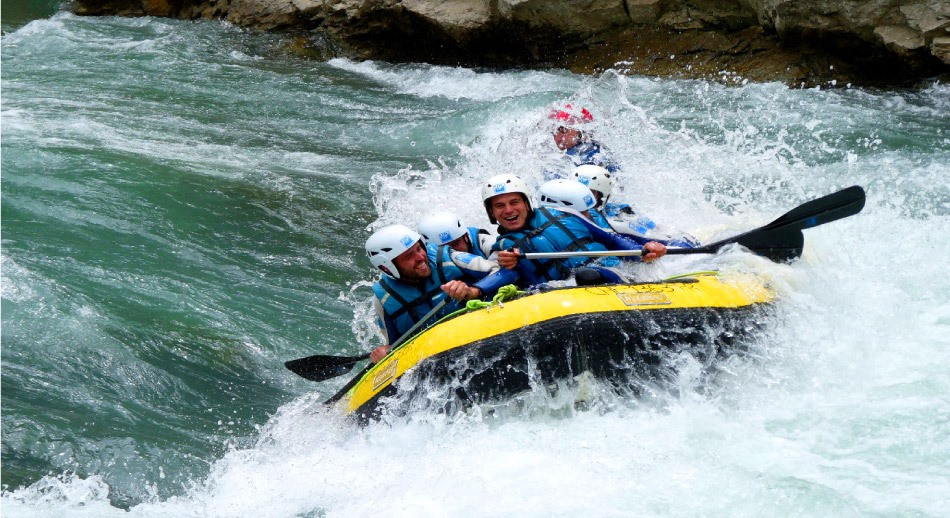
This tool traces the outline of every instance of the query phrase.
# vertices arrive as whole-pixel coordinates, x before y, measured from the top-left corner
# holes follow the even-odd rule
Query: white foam
[[[591,107],[596,120],[588,126],[623,165],[617,201],[630,201],[658,221],[708,239],[758,227],[800,203],[857,182],[868,188],[868,205],[861,215],[806,231],[805,257],[794,265],[771,265],[734,249],[715,257],[670,258],[651,268],[661,276],[713,267],[751,269],[765,273],[780,293],[777,312],[747,356],[724,361],[716,378],[706,378],[686,356],[673,387],[659,387],[639,398],[605,396],[588,411],[542,393],[519,404],[447,418],[426,414],[358,429],[322,407],[319,394],[307,394],[285,404],[245,448],[232,450],[214,460],[210,474],[176,497],[139,503],[128,516],[357,516],[373,514],[404,516],[563,515],[735,516],[942,515],[950,508],[946,394],[950,391],[948,274],[943,252],[949,248],[945,150],[906,150],[930,121],[920,113],[946,116],[947,87],[938,84],[912,97],[861,91],[791,90],[775,84],[728,87],[697,81],[664,81],[605,74],[592,80],[557,72],[490,73],[451,68],[333,60],[330,66],[368,78],[398,95],[411,95],[419,108],[353,102],[380,130],[401,136],[419,112],[448,127],[464,127],[457,155],[428,157],[428,164],[394,171],[358,171],[357,181],[373,176],[369,187],[379,219],[369,226],[396,222],[414,224],[426,210],[453,209],[472,226],[489,226],[479,198],[482,180],[495,173],[515,172],[536,186],[545,167],[560,163],[549,133],[548,109],[568,101]],[[320,176],[335,158],[315,151],[250,148],[181,136],[151,139],[152,126],[131,130],[79,115],[65,120],[65,132],[48,135],[20,107],[4,110],[4,124],[14,138],[106,149],[176,164],[183,170],[231,178],[276,167]],[[4,513],[12,515],[127,515],[110,507],[101,475],[50,477],[3,494]],[[168,126],[183,132],[239,131],[161,114]],[[371,313],[357,310],[354,327],[359,342],[371,344]],[[33,296],[28,290],[4,286],[4,301]],[[365,283],[341,300],[365,305]],[[879,122],[897,113],[907,120],[901,128],[888,128]],[[4,261],[4,283],[27,274]],[[456,115],[445,103],[466,104],[472,118]],[[5,45],[44,27],[43,23],[19,30]],[[321,137],[315,126],[300,125],[303,136]],[[318,385],[324,397],[344,380]],[[100,217],[100,224],[122,229],[120,222]],[[273,188],[294,190],[277,180]]]
[[[567,75],[554,72],[478,72],[468,68],[421,65],[392,65],[370,61],[357,62],[342,58],[329,60],[329,64],[342,70],[357,73],[402,93],[417,96],[422,98],[441,97],[452,100],[495,101],[508,98],[548,91],[556,91],[558,84],[574,82]]]

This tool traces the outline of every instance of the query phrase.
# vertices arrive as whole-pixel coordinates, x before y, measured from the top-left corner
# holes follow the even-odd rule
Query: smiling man
[[[502,267],[516,270],[520,276],[522,285],[529,286],[549,281],[569,278],[575,269],[588,263],[590,258],[582,256],[563,259],[538,259],[519,261],[519,252],[599,251],[608,250],[638,250],[642,248],[647,251],[642,260],[648,262],[655,260],[666,253],[666,249],[661,243],[651,242],[641,245],[616,233],[603,230],[577,212],[540,207],[536,209],[532,208],[526,182],[510,173],[491,177],[482,188],[482,196],[487,214],[491,222],[498,225],[498,237],[491,250],[498,252],[498,262]],[[615,283],[621,279],[611,278]]]
[[[378,230],[366,241],[365,248],[371,263],[385,274],[372,286],[378,324],[387,344],[374,349],[371,354],[372,361],[377,362],[389,352],[390,346],[424,316],[448,297],[460,301],[494,295],[501,286],[515,282],[517,276],[513,271],[496,268],[487,271],[470,267],[479,257],[472,254],[456,251],[449,248],[423,244],[420,234],[403,225],[391,225]],[[459,307],[447,304],[430,320],[434,322]]]

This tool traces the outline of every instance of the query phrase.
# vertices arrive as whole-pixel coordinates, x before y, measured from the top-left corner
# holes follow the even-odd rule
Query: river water
[[[2,508],[5,516],[500,516],[949,516],[950,498],[950,271],[950,86],[932,83],[901,93],[850,88],[793,89],[724,75],[724,83],[627,77],[610,72],[592,78],[559,71],[493,71],[338,60],[315,62],[298,57],[278,38],[214,22],[78,17],[62,13],[5,28],[2,44]],[[776,312],[746,355],[725,360],[716,376],[705,376],[684,356],[674,385],[637,398],[606,395],[594,406],[579,408],[540,394],[518,412],[414,416],[360,429],[319,403],[348,379],[311,383],[283,369],[283,361],[313,354],[358,354],[377,344],[366,307],[373,273],[361,247],[373,227],[394,222],[413,224],[428,209],[454,209],[471,225],[488,226],[477,191],[484,177],[514,171],[535,183],[559,158],[550,138],[547,111],[567,101],[588,107],[596,117],[589,127],[622,165],[621,195],[658,221],[708,240],[759,227],[802,202],[857,183],[869,192],[862,214],[807,231],[804,258],[790,265],[775,265],[734,250],[718,256],[669,257],[639,272],[649,278],[711,268],[753,269],[769,279],[779,294]]]

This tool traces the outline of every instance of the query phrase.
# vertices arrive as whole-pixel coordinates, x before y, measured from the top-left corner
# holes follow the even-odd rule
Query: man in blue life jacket
[[[650,262],[666,254],[666,248],[661,243],[649,242],[642,245],[616,233],[606,231],[587,219],[580,212],[541,207],[533,210],[526,183],[515,175],[503,174],[492,177],[483,185],[482,196],[487,214],[492,223],[498,223],[499,236],[491,250],[498,252],[498,263],[505,268],[514,269],[521,275],[520,285],[529,286],[549,281],[568,278],[573,270],[588,263],[591,258],[582,256],[563,259],[532,259],[519,262],[519,252],[599,251],[604,250],[644,250],[643,261]],[[593,197],[585,187],[587,199],[570,202],[583,211],[593,204]],[[610,278],[611,282],[621,282],[620,278]],[[562,183],[568,180],[554,180]],[[578,182],[567,181],[574,185]]]
[[[592,138],[590,134],[580,129],[580,125],[592,122],[594,118],[590,111],[582,107],[578,113],[569,103],[562,109],[553,110],[549,117],[557,123],[553,136],[555,145],[569,157],[575,166],[590,164],[602,166],[612,173],[618,172],[620,167],[603,146]]]
[[[378,324],[388,343],[371,351],[371,361],[377,362],[389,353],[391,344],[397,340],[425,315],[435,308],[447,297],[460,301],[492,296],[503,286],[517,281],[517,274],[509,270],[496,268],[492,271],[473,270],[467,266],[478,257],[471,254],[454,251],[445,246],[424,245],[418,233],[403,225],[391,225],[378,230],[366,241],[365,248],[371,263],[385,274],[372,286]],[[459,308],[455,304],[447,304],[429,320],[433,322]]]
[[[471,253],[487,260],[490,255],[490,249],[496,238],[489,231],[479,228],[466,226],[456,214],[446,211],[438,211],[426,215],[419,223],[417,227],[425,242],[436,246],[445,245],[454,250]]]
[[[579,182],[587,186],[595,197],[595,206],[590,211],[590,218],[601,228],[614,231],[629,237],[639,243],[643,244],[649,241],[656,241],[665,245],[686,248],[693,248],[699,245],[699,242],[687,234],[676,236],[661,234],[656,225],[651,219],[635,211],[628,203],[612,203],[608,201],[612,193],[615,175],[603,167],[590,164],[586,164],[575,168],[571,176]]]

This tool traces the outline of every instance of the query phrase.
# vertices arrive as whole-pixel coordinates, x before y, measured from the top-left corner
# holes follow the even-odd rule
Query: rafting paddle
[[[314,355],[285,362],[285,367],[304,378],[313,381],[321,381],[345,374],[351,371],[355,364],[370,357],[370,353],[366,353],[356,356],[348,356]]]
[[[370,353],[354,356],[314,355],[285,362],[284,366],[299,376],[312,381],[322,381],[345,374],[351,371],[356,363],[370,358]],[[414,334],[420,327],[445,306],[450,299],[446,298],[439,303],[390,346],[390,350],[393,350]]]
[[[865,202],[865,191],[859,186],[853,186],[805,203],[792,210],[764,226],[736,236],[696,248],[667,248],[667,255],[688,254],[707,254],[717,252],[720,248],[729,244],[739,244],[758,254],[775,261],[786,261],[799,257],[803,249],[804,240],[801,230],[817,226],[859,213],[863,209]],[[642,256],[642,250],[613,250],[611,251],[590,251],[535,253],[524,253],[520,256],[529,259],[547,259],[577,257],[628,256]]]

